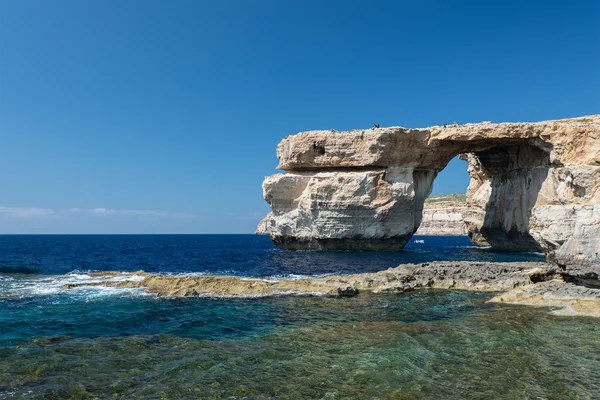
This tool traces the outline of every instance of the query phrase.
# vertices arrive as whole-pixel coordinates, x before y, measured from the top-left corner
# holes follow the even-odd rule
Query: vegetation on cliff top
[[[425,203],[437,203],[444,202],[465,203],[466,201],[466,194],[451,194],[447,195],[435,196],[430,197],[425,200]]]

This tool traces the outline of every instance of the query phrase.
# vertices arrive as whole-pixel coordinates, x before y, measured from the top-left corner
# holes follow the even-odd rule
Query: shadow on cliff
[[[470,230],[469,235],[473,242],[480,245],[487,243],[496,250],[507,251],[542,251],[541,245],[529,234],[529,221],[544,181],[548,174],[550,166],[549,153],[527,142],[522,142],[515,144],[491,148],[486,150],[473,153],[475,162],[479,163],[479,173],[483,180],[482,186],[477,190],[491,191],[485,207],[483,222],[479,229]]]

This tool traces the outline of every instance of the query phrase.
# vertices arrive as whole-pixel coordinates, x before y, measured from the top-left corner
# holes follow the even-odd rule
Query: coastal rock
[[[549,307],[553,308],[555,314],[564,315],[584,315],[596,317],[600,317],[600,289],[589,288],[569,283],[557,279],[537,284],[524,287],[501,294],[491,299],[490,302],[518,304],[542,307]]]
[[[421,223],[415,235],[452,236],[463,236],[467,235],[466,226],[464,222],[463,214],[466,210],[466,203],[463,195],[448,195],[431,197],[426,200],[424,206]],[[260,221],[254,234],[269,235],[272,222],[273,214],[269,213],[265,218]]]
[[[467,210],[464,195],[449,195],[447,196],[441,196],[431,197],[426,200],[424,206],[421,223],[414,235],[452,236],[463,236],[468,234],[463,216]]]
[[[255,234],[260,235],[268,235],[270,231],[270,220],[272,216],[272,213],[268,213],[267,216],[260,221],[255,231]]]
[[[419,289],[445,289],[502,292],[489,301],[496,302],[551,307],[559,310],[553,311],[566,315],[585,315],[600,317],[600,288],[580,286],[566,281],[562,270],[549,263],[533,262],[507,263],[499,262],[433,262],[417,264],[405,264],[379,272],[337,276],[333,275],[320,278],[286,279],[280,280],[236,277],[230,276],[178,276],[155,274],[139,271],[130,273],[112,272],[91,273],[92,277],[99,279],[93,282],[65,284],[66,289],[95,286],[103,286],[125,288],[142,288],[156,296],[177,297],[200,297],[241,298],[292,295],[309,295],[337,297],[350,297],[362,294],[396,294]]]
[[[546,205],[534,207],[531,222],[533,235],[546,251],[548,258],[564,268],[568,275],[585,279],[595,279],[600,287],[598,279],[600,275],[600,204],[586,205],[570,204],[566,205]]]
[[[309,131],[284,138],[278,146],[279,168],[287,172],[265,178],[263,193],[272,210],[268,223],[273,242],[280,247],[294,249],[400,250],[419,227],[424,200],[429,195],[435,176],[455,155],[464,154],[471,179],[463,218],[473,243],[510,251],[544,251],[549,259],[568,270],[585,266],[581,273],[598,273],[597,255],[599,225],[597,207],[600,202],[600,115],[586,117],[531,123],[482,123],[457,126],[410,129],[399,127],[357,130],[347,132]],[[569,223],[557,230],[563,215],[570,215]]]
[[[551,264],[536,262],[508,263],[495,262],[433,262],[417,264],[405,264],[379,272],[337,276],[333,275],[320,278],[289,279],[277,280],[244,278],[229,276],[174,276],[148,273],[141,271],[130,273],[92,273],[91,276],[99,278],[113,278],[117,276],[124,278],[119,280],[110,279],[89,283],[65,284],[66,288],[93,286],[107,286],[127,288],[145,288],[148,292],[160,296],[181,297],[190,296],[213,297],[259,297],[289,294],[303,294],[326,295],[336,297],[354,296],[360,293],[398,293],[423,288],[455,289],[489,291],[499,291],[512,289],[529,285],[552,278],[558,272]]]
[[[430,192],[435,173],[431,171],[415,171],[410,168],[389,168],[384,169],[354,170],[341,170],[317,172],[300,171],[268,176],[263,183],[264,196],[273,209],[268,222],[268,230],[271,238],[276,245],[285,249],[398,251],[402,249],[420,224],[423,202]]]

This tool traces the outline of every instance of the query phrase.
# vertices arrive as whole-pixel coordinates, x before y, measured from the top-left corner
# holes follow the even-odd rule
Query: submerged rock
[[[600,289],[589,288],[565,282],[559,279],[540,283],[536,285],[532,285],[507,292],[494,297],[490,302],[501,302],[506,303],[555,308],[554,313],[562,315],[582,315],[600,317]]]

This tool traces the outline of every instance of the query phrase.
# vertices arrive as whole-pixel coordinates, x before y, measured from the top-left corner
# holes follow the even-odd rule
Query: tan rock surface
[[[415,171],[409,168],[389,168],[385,169],[320,171],[314,172],[303,171],[272,175],[263,181],[263,193],[272,210],[268,229],[274,244],[287,249],[338,250],[363,250],[396,251],[401,250],[420,224],[424,199],[429,195],[435,172]]]
[[[554,313],[562,315],[583,315],[596,317],[600,317],[600,289],[588,288],[565,282],[559,279],[549,281],[524,287],[509,291],[496,296],[490,300],[492,302],[518,304],[533,306],[555,308]]]
[[[66,285],[67,288],[91,286],[107,286],[129,288],[145,288],[148,292],[161,296],[181,297],[188,296],[223,297],[260,297],[287,294],[310,294],[336,296],[356,295],[360,292],[383,293],[397,293],[422,288],[458,289],[488,291],[501,291],[526,286],[554,276],[557,270],[549,264],[532,262],[515,263],[471,262],[433,262],[418,264],[405,264],[384,271],[343,276],[329,276],[321,278],[287,279],[278,280],[245,278],[229,276],[176,276],[147,273],[143,271],[128,273],[111,272],[94,273],[90,276],[98,277],[131,276],[131,280],[109,281]]]
[[[129,273],[113,272],[91,273],[93,277],[107,279],[91,283],[69,284],[64,286],[70,289],[93,286],[104,286],[126,288],[142,288],[155,295],[169,297],[202,297],[241,298],[292,295],[322,295],[336,297],[354,296],[359,294],[400,293],[413,290],[430,288],[495,292],[504,292],[493,297],[490,301],[495,302],[554,308],[553,312],[563,315],[583,315],[600,317],[600,286],[595,288],[576,285],[563,280],[561,270],[548,263],[531,262],[511,263],[489,262],[434,262],[418,264],[406,264],[380,272],[318,278],[290,279],[275,280],[226,276],[176,276],[147,273],[143,271]]]
[[[277,154],[280,161],[278,168],[286,171],[319,168],[393,166],[441,170],[456,154],[483,151],[495,147],[501,143],[507,144],[527,142],[549,152],[550,162],[577,165],[591,165],[600,166],[600,114],[583,117],[530,123],[526,122],[493,124],[489,122],[444,127],[438,126],[416,129],[393,127],[374,129],[354,130],[346,132],[332,132],[327,130],[303,132],[283,138],[277,149]]]
[[[448,196],[441,196],[431,197],[426,200],[424,205],[422,221],[414,235],[451,236],[463,236],[468,234],[463,215],[467,212],[466,202],[463,195],[450,195]]]

